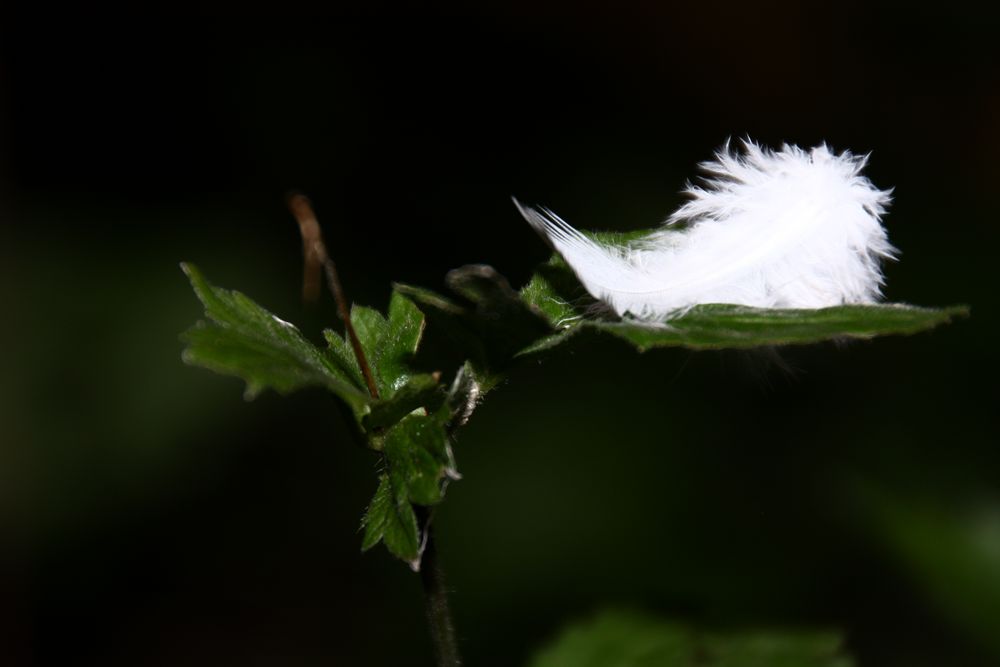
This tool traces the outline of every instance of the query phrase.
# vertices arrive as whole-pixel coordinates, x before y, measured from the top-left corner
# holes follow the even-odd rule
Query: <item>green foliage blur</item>
[[[562,628],[608,607],[633,609],[722,636],[785,628],[836,633],[858,666],[991,666],[1000,662],[1000,455],[996,412],[995,281],[998,86],[993,18],[955,3],[932,11],[847,2],[824,10],[785,3],[593,9],[573,4],[496,3],[349,14],[317,5],[267,12],[244,7],[144,16],[118,12],[58,16],[24,3],[0,21],[0,331],[0,642],[3,665],[430,664],[419,580],[386,552],[361,555],[358,516],[375,492],[374,457],[351,442],[350,416],[320,389],[244,402],[242,383],[183,365],[177,334],[202,314],[177,263],[189,259],[321,342],[321,329],[337,325],[331,299],[312,311],[301,304],[301,243],[283,200],[292,187],[310,194],[350,297],[385,312],[393,280],[443,291],[444,273],[465,263],[489,262],[520,288],[549,253],[508,202],[510,195],[553,206],[579,227],[623,231],[648,227],[674,210],[685,178],[728,136],[873,152],[868,172],[877,187],[896,187],[886,227],[903,256],[887,268],[887,299],[929,306],[970,303],[973,318],[916,336],[748,353],[660,349],[638,354],[623,341],[595,336],[514,371],[473,416],[454,449],[461,475],[435,520],[463,652],[469,665],[524,665],[538,649],[552,650]]]

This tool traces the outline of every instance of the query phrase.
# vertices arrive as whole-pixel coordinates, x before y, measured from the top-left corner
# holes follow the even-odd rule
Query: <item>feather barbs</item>
[[[824,144],[808,151],[787,144],[776,152],[745,140],[739,153],[727,145],[717,152],[714,160],[698,165],[706,175],[700,185],[688,185],[684,192],[690,197],[659,229],[644,239],[627,244],[609,245],[592,240],[547,209],[532,209],[514,201],[522,215],[561,255],[590,294],[609,305],[619,315],[660,322],[678,316],[699,303],[725,303],[767,308],[816,308],[851,303],[870,303],[879,299],[882,282],[881,261],[897,256],[881,223],[892,192],[879,190],[861,173],[868,158],[847,153],[835,154]]]

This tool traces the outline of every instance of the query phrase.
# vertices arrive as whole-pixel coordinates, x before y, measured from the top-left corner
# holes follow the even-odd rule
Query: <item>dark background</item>
[[[615,9],[514,2],[357,10],[301,5],[273,12],[242,5],[145,12],[109,8],[76,14],[25,4],[0,10],[0,572],[0,662],[13,665],[429,665],[418,579],[381,549],[361,558],[358,519],[374,488],[375,457],[352,447],[331,398],[317,392],[243,402],[241,383],[182,365],[177,335],[201,315],[177,262],[193,261],[218,285],[238,288],[314,337],[335,319],[332,305],[307,313],[300,304],[300,243],[283,198],[294,187],[312,196],[349,293],[358,302],[384,308],[393,279],[441,289],[445,271],[465,263],[490,262],[519,286],[548,251],[516,214],[509,195],[548,205],[582,228],[631,229],[653,225],[676,208],[685,179],[729,136],[873,153],[868,174],[879,188],[896,187],[887,227],[902,260],[887,267],[887,299],[929,305],[972,304],[973,319],[918,336],[784,351],[780,365],[758,355],[664,351],[639,355],[612,340],[585,340],[541,366],[521,367],[479,410],[456,446],[462,481],[452,486],[436,522],[463,648],[470,665],[517,665],[568,621],[608,605],[639,607],[706,627],[840,628],[862,667],[1000,664],[1000,456],[996,410],[995,306],[1000,127],[996,18],[969,3],[893,7],[863,2],[622,5]]]

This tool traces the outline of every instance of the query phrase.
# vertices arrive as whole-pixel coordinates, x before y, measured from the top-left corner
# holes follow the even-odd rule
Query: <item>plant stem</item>
[[[318,269],[322,266],[331,292],[337,305],[338,314],[343,323],[355,357],[372,397],[378,399],[379,393],[370,367],[358,336],[351,321],[350,310],[335,264],[325,248],[320,227],[309,200],[304,195],[296,193],[291,195],[288,200],[289,208],[299,224],[305,262],[303,289],[303,298],[308,301],[314,301],[319,295]]]
[[[426,540],[421,563],[421,576],[425,598],[425,610],[435,652],[437,667],[458,667],[462,664],[458,649],[453,622],[448,601],[444,572],[438,560],[432,527],[428,514],[425,524]]]

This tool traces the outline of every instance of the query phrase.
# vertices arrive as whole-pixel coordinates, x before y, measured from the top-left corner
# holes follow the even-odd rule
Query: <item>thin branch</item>
[[[338,275],[335,264],[328,254],[322,238],[321,230],[309,200],[303,195],[297,193],[290,196],[288,200],[289,208],[298,222],[303,243],[303,253],[305,262],[303,288],[303,298],[307,301],[315,301],[319,294],[319,267],[323,267],[329,288],[336,302],[338,314],[343,323],[355,356],[372,398],[379,399],[379,394],[374,377],[359,339],[350,318],[350,307]]]

